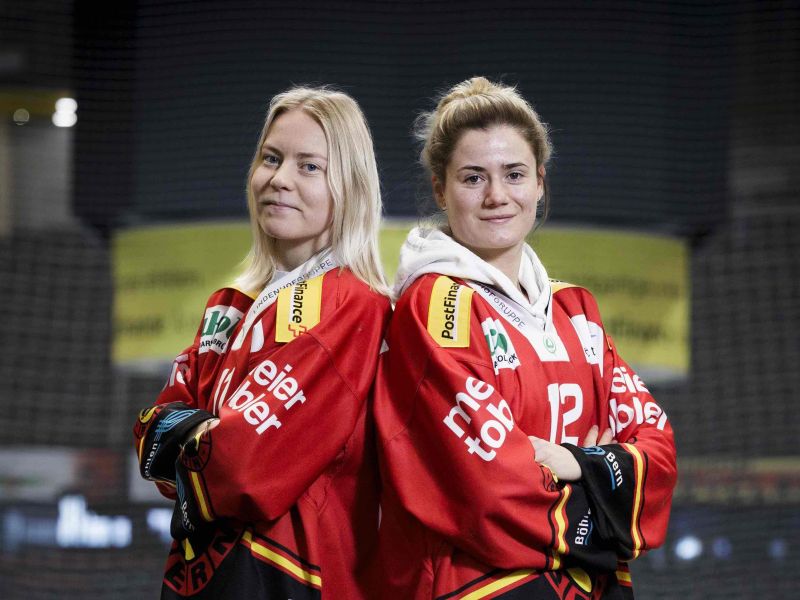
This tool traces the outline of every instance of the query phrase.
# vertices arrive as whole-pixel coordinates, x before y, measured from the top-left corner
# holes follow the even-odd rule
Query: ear
[[[434,174],[431,179],[433,193],[434,199],[437,205],[440,209],[445,210],[444,185]]]
[[[544,192],[544,180],[546,175],[546,171],[543,165],[539,165],[537,169],[538,177],[538,185],[540,189],[539,194],[537,198],[537,202],[542,199]]]

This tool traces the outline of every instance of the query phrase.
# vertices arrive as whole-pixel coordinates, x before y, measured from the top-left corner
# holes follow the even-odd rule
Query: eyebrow
[[[327,156],[322,155],[314,153],[302,152],[297,153],[297,157],[303,159],[311,158],[323,160],[327,162]]]
[[[460,168],[456,171],[468,170],[481,172],[485,172],[488,170],[483,167],[475,165],[466,165]],[[503,165],[503,168],[507,170],[522,167],[528,167],[527,163],[521,162],[516,162],[514,163],[510,163]]]
[[[308,152],[298,152],[297,157],[301,159],[306,159],[310,158],[319,159],[327,161],[327,157],[316,153]],[[267,151],[283,156],[284,152],[277,148],[269,144],[263,144],[262,151]]]
[[[283,154],[279,149],[275,147],[265,143],[264,145],[263,143],[261,150],[264,151],[269,151],[276,154],[283,155]]]

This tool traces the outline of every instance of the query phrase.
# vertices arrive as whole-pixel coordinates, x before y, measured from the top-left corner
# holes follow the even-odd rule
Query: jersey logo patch
[[[217,305],[206,309],[204,317],[198,353],[202,354],[212,351],[220,355],[226,350],[231,334],[243,316],[242,312],[231,306]]]
[[[499,369],[515,369],[519,366],[520,361],[510,338],[507,332],[500,321],[496,319],[488,318],[481,324],[492,358],[493,366],[495,373],[499,373]]]
[[[585,315],[579,314],[570,318],[581,343],[585,357],[588,363],[598,365],[602,376],[603,371],[604,333],[600,326],[596,322],[588,321]]]
[[[470,324],[471,302],[473,290],[466,286],[462,286],[446,276],[439,276],[434,284],[430,299],[427,326],[428,332],[434,340],[442,347],[468,347],[470,342]]]
[[[289,342],[317,325],[320,321],[322,286],[323,275],[319,276],[287,287],[279,291],[277,303],[275,342]]]

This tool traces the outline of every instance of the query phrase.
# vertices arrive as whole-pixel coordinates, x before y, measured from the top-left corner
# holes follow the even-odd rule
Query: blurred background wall
[[[270,96],[294,83],[334,83],[359,99],[373,130],[388,217],[413,217],[427,189],[409,132],[414,118],[438,91],[477,73],[516,84],[552,128],[556,153],[551,171],[552,225],[604,227],[678,237],[690,248],[691,305],[689,374],[650,385],[675,427],[681,473],[668,544],[633,563],[635,585],[641,598],[740,598],[792,596],[800,583],[800,464],[795,446],[800,420],[794,397],[800,385],[800,278],[799,4],[791,1],[665,2],[316,2],[282,6],[259,2],[122,1],[104,4],[65,0],[0,1],[0,304],[4,313],[0,383],[0,595],[4,598],[139,598],[156,596],[166,548],[163,530],[166,507],[131,474],[130,430],[136,411],[153,400],[164,382],[164,365],[129,370],[111,362],[113,285],[110,246],[117,233],[141,225],[246,218],[243,183]]]

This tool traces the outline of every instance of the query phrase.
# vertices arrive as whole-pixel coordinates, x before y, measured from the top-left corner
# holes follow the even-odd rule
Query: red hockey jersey
[[[363,598],[361,579],[374,555],[378,517],[378,485],[372,428],[367,416],[367,403],[391,306],[388,299],[372,291],[348,270],[335,268],[319,276],[274,291],[270,306],[249,324],[247,314],[255,299],[237,290],[225,288],[210,296],[194,344],[175,359],[169,379],[156,403],[182,402],[219,416],[219,425],[201,438],[197,455],[187,462],[191,491],[180,490],[199,511],[212,533],[172,545],[164,577],[163,597],[222,598]],[[175,499],[175,488],[159,482],[161,491]]]
[[[670,423],[639,377],[618,355],[613,342],[605,333],[594,297],[583,288],[555,283],[548,311],[553,323],[533,338],[514,325],[524,317],[489,287],[430,273],[417,278],[399,299],[387,336],[388,350],[382,356],[374,394],[383,484],[380,542],[383,573],[375,597],[419,599],[494,598],[632,598],[630,575],[625,562],[664,541],[676,475],[675,449]],[[536,462],[529,434],[568,446],[582,466],[583,478],[577,483],[556,482],[549,469]],[[592,425],[611,427],[618,443],[583,449],[578,447]]]

